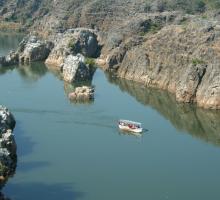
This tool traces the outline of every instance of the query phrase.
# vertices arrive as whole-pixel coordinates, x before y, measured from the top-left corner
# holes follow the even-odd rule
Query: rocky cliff
[[[126,49],[126,42],[119,45],[114,53],[110,53],[107,57],[107,69],[114,68],[114,64],[117,65],[116,70],[117,75],[123,78],[140,82],[145,86],[158,88],[167,90],[175,94],[177,101],[186,102],[188,103],[195,102],[201,107],[214,109],[220,109],[220,53],[219,49],[220,41],[220,24],[217,22],[208,22],[205,20],[191,19],[187,24],[181,25],[168,25],[164,27],[156,33],[144,36],[141,43]]]
[[[17,158],[16,153],[16,145],[13,134],[12,132],[15,126],[15,121],[13,115],[9,112],[7,108],[0,106],[0,189],[1,189],[9,177],[13,175],[15,171]]]
[[[132,96],[139,102],[144,105],[150,106],[157,111],[167,119],[174,126],[180,131],[189,133],[193,137],[199,138],[207,142],[215,145],[220,147],[220,112],[215,110],[205,110],[189,104],[181,103],[176,102],[174,96],[169,92],[151,88],[142,87],[140,83],[137,83],[133,81],[129,81],[125,79],[113,77],[107,73],[106,75],[109,81],[114,84],[118,86],[122,91],[127,93]]]
[[[70,28],[83,27],[93,29],[102,48],[100,56],[97,60],[98,64],[102,65],[104,70],[113,71],[120,77],[140,82],[145,86],[160,88],[174,93],[177,101],[192,103],[196,103],[201,107],[213,109],[220,109],[220,56],[219,52],[220,38],[219,10],[220,6],[216,0],[207,1],[203,0],[135,0],[69,0],[65,1],[57,0],[43,0],[39,1],[31,0],[7,0],[0,0],[0,15],[3,20],[9,22],[17,22],[27,29],[40,35],[54,42],[54,38],[58,39],[57,35],[61,35],[60,41],[69,43],[65,38],[63,32]],[[66,54],[60,46],[56,45],[47,61],[49,63],[54,62],[59,65],[63,62],[63,58]]]

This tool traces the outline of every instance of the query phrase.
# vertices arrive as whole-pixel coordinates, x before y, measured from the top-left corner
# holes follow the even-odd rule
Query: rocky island
[[[31,32],[31,36],[22,42],[18,50],[0,58],[0,65],[8,65],[39,60],[44,60],[48,66],[56,66],[61,72],[65,81],[69,82],[91,80],[94,71],[90,66],[95,62],[105,70],[114,73],[119,77],[139,82],[144,86],[167,90],[175,95],[177,102],[195,103],[200,107],[211,109],[220,109],[220,53],[219,49],[220,41],[220,27],[218,5],[214,0],[208,2],[203,0],[185,1],[180,0],[174,1],[162,0],[150,1],[152,0],[104,1],[100,0],[96,1],[79,1],[75,0],[61,1],[43,0],[36,4],[33,0],[27,4],[26,1],[16,1],[1,1],[0,15],[3,20],[22,24],[22,28]],[[30,20],[23,18],[24,14],[31,16]],[[42,40],[36,39],[33,35],[37,35]]]

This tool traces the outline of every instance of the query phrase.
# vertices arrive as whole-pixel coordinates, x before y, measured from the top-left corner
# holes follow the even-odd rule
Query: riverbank
[[[37,200],[41,199],[54,200],[66,199],[99,200],[125,199],[130,200],[139,199],[160,199],[167,194],[170,200],[175,200],[180,197],[190,200],[198,199],[207,200],[209,196],[219,199],[219,188],[212,185],[218,186],[220,182],[217,175],[220,165],[219,157],[220,153],[219,133],[220,127],[218,111],[209,111],[193,107],[188,104],[180,104],[176,102],[174,96],[160,90],[150,90],[134,82],[123,79],[111,77],[109,73],[104,74],[103,70],[97,69],[93,77],[92,84],[95,88],[95,98],[92,103],[78,104],[69,100],[69,93],[74,91],[76,86],[73,84],[64,82],[58,73],[47,68],[43,63],[35,62],[28,65],[16,66],[12,69],[5,68],[0,73],[1,104],[7,105],[14,114],[17,123],[14,132],[16,138],[18,158],[16,172],[3,188],[2,193],[9,199],[15,198]],[[142,122],[142,126],[148,130],[139,138],[129,135],[125,135],[118,132],[117,122],[121,117]],[[5,41],[3,37],[1,41]]]
[[[177,5],[175,0],[172,5],[165,1],[144,2],[143,0],[127,1],[103,1],[79,2],[73,9],[71,0],[64,2],[59,1],[51,2],[50,8],[48,2],[45,0],[37,5],[30,3],[31,13],[32,18],[26,19],[21,13],[29,11],[25,5],[19,7],[10,13],[9,5],[16,8],[16,5],[4,3],[4,7],[2,17],[5,19],[17,19],[13,21],[24,20],[24,27],[28,28],[32,35],[35,34],[42,36],[54,45],[54,48],[50,48],[51,52],[48,56],[46,63],[54,65],[64,65],[64,59],[70,55],[76,56],[76,52],[81,53],[86,58],[96,58],[97,63],[101,65],[104,70],[113,72],[119,77],[139,82],[146,87],[157,88],[168,91],[174,94],[177,102],[192,103],[202,108],[220,110],[220,55],[219,51],[220,31],[219,12],[213,6],[215,2],[210,3],[204,2],[200,4],[196,1],[188,2],[184,5]],[[100,48],[97,55],[90,55],[85,52],[80,52],[90,41],[83,37],[88,43],[84,46],[78,39],[74,38],[74,30],[78,29],[89,30],[93,38],[97,39]],[[70,58],[68,60],[79,64],[84,59]],[[72,37],[73,41],[68,40]],[[95,50],[97,46],[93,46]]]

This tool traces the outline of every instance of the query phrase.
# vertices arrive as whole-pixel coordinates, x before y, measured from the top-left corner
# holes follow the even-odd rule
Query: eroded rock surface
[[[78,102],[86,102],[90,101],[94,99],[94,88],[92,87],[86,86],[82,86],[80,87],[76,87],[74,91],[74,92],[69,93],[69,95],[68,96],[71,101]]]
[[[76,81],[87,81],[91,80],[93,76],[94,70],[91,69],[91,66],[85,64],[85,57],[80,54],[75,55],[77,56],[70,55],[68,56],[64,59],[64,63],[62,69],[63,73],[63,77],[64,81],[71,82],[69,83]]]
[[[64,63],[65,58],[69,55],[73,55],[80,54],[86,57],[92,57],[94,58],[98,56],[99,52],[99,47],[100,49],[98,42],[97,37],[93,30],[88,29],[84,28],[77,28],[75,29],[70,29],[63,33],[59,33],[55,35],[53,40],[55,45],[52,51],[46,61],[46,64],[54,66],[61,68]]]
[[[219,23],[216,21],[209,21],[201,19],[200,20],[192,18],[185,25],[168,25],[153,34],[151,32],[144,36],[142,42],[125,49],[128,40],[122,42],[119,46],[110,51],[110,52],[106,57],[107,70],[116,69],[116,74],[120,77],[140,82],[147,87],[153,87],[167,90],[175,94],[177,101],[186,102],[195,102],[201,107],[213,109],[220,109],[220,53],[219,49],[220,41],[220,34]]]
[[[38,38],[34,36],[29,36],[31,37],[26,38],[20,43],[19,48],[17,52],[19,56],[19,62],[22,63],[27,63],[37,61],[44,61],[48,56],[53,46],[54,45],[50,42],[39,40]]]
[[[8,55],[0,57],[0,66],[4,66],[2,67],[18,64],[28,64],[35,61],[44,61],[48,56],[50,52],[53,47],[53,43],[52,42],[44,41],[39,39],[35,36],[28,36],[24,38],[19,45],[18,49],[15,51],[11,51]]]
[[[8,109],[2,106],[0,106],[0,188],[3,187],[4,183],[8,180],[6,179],[15,173],[14,172],[16,167],[16,162],[17,158],[16,153],[16,144],[14,138],[13,133],[12,133],[15,126],[15,120],[13,116],[8,110]]]

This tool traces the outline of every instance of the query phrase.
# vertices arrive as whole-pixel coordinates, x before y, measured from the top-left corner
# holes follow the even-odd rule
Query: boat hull
[[[122,131],[127,131],[136,133],[140,133],[144,130],[141,128],[130,128],[127,126],[119,125],[119,129],[124,130]]]

